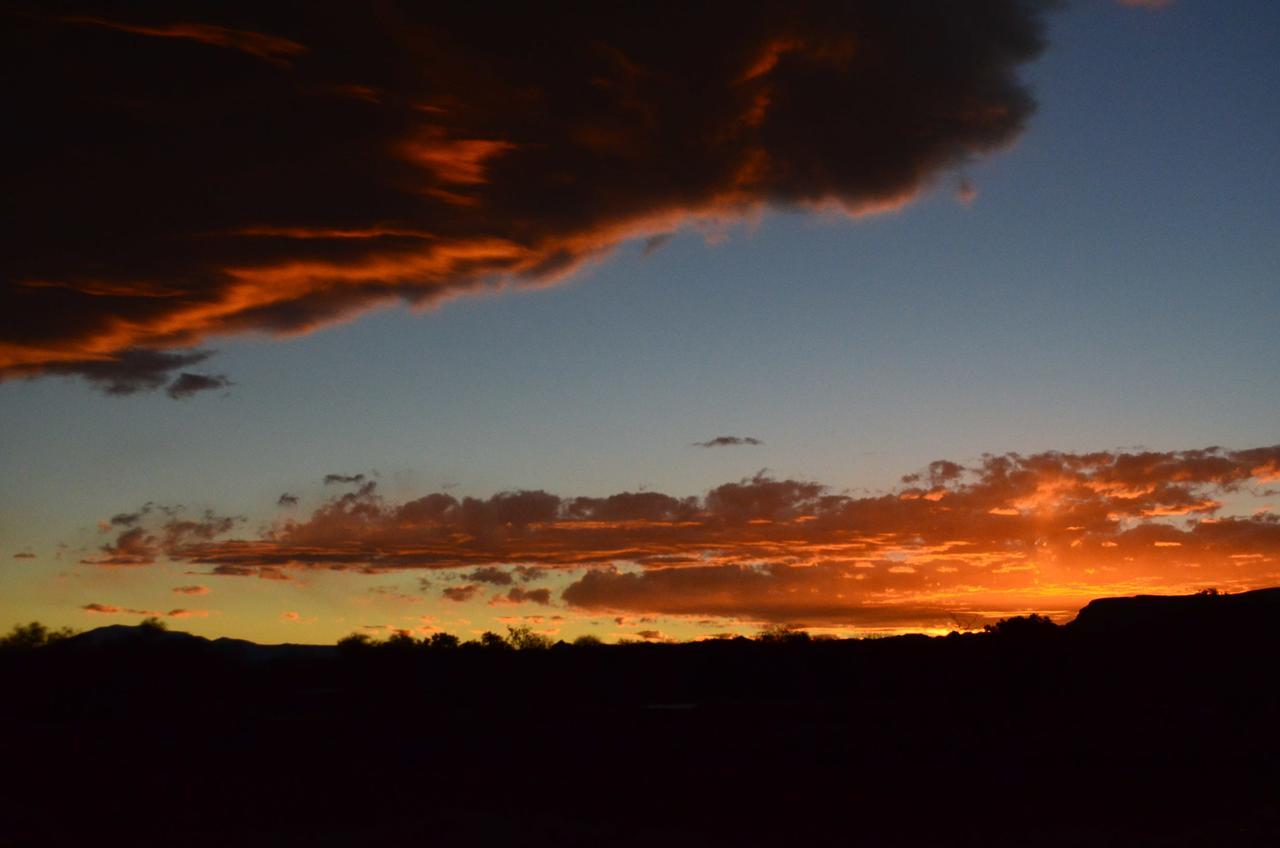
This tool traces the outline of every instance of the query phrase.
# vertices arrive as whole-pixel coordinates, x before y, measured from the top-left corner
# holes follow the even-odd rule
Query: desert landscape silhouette
[[[1268,845],[1280,836],[1280,732],[1275,669],[1280,590],[1095,600],[1064,626],[1037,615],[1007,619],[980,632],[854,640],[816,639],[778,627],[759,637],[670,644],[550,643],[523,629],[463,643],[439,638],[346,639],[335,646],[277,645],[195,637],[150,622],[40,640],[28,629],[9,635],[0,658],[8,692],[1,707],[9,788],[0,839],[13,846],[180,839],[187,845],[342,845],[411,841],[429,844],[666,845],[817,843],[896,845]]]

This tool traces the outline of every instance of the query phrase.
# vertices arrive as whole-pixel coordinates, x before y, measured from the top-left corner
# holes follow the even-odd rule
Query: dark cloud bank
[[[11,206],[0,300],[0,378],[76,374],[113,395],[166,388],[174,398],[223,387],[227,378],[188,370],[209,355],[193,347],[213,336],[259,331],[277,335],[309,331],[387,303],[427,305],[480,288],[545,283],[635,237],[655,246],[685,223],[734,220],[765,205],[836,208],[855,215],[899,206],[955,166],[1009,144],[1025,126],[1034,102],[1016,72],[1042,51],[1044,2],[1033,0],[789,2],[706,3],[657,15],[650,7],[599,3],[519,4],[503,8],[501,27],[484,4],[184,3],[45,3],[3,11],[9,73],[6,196]]]

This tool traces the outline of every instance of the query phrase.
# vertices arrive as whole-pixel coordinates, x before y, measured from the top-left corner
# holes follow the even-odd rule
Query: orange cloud
[[[435,493],[399,503],[382,499],[373,483],[329,500],[304,519],[285,519],[253,538],[231,538],[233,526],[209,514],[202,522],[174,522],[149,531],[146,516],[168,514],[161,510],[117,515],[122,537],[150,539],[154,553],[220,574],[283,577],[312,568],[376,573],[412,569],[459,569],[467,583],[444,588],[442,598],[463,602],[478,596],[482,583],[507,587],[537,571],[562,577],[563,601],[580,608],[621,613],[718,616],[824,625],[894,626],[905,621],[943,626],[952,616],[1033,609],[1070,610],[1093,597],[1137,591],[1249,588],[1280,583],[1280,517],[1270,513],[1224,514],[1221,495],[1247,496],[1280,453],[1280,446],[1235,451],[1215,448],[1175,452],[1007,455],[986,457],[974,468],[939,462],[890,493],[858,497],[836,493],[817,483],[759,476],[714,488],[702,497],[677,498],[654,491],[567,499],[541,491],[504,492],[482,500]],[[551,590],[512,587],[492,603],[551,603]]]
[[[941,173],[1012,143],[1034,108],[1018,69],[1041,52],[1045,2],[994,0],[968,12],[965,26],[957,28],[950,9],[802,0],[765,17],[705,12],[684,16],[678,30],[653,30],[648,9],[597,4],[565,18],[532,6],[507,9],[501,29],[482,8],[441,18],[427,9],[405,9],[393,19],[356,5],[334,14],[306,8],[290,19],[290,39],[269,34],[260,5],[232,1],[215,9],[237,23],[23,17],[12,36],[41,49],[11,51],[30,93],[11,104],[10,122],[24,127],[26,160],[5,188],[21,215],[13,224],[0,304],[0,378],[78,375],[117,395],[168,386],[178,398],[226,384],[221,376],[184,371],[209,355],[189,348],[215,335],[306,333],[396,302],[424,308],[477,291],[552,284],[630,239],[663,239],[684,226],[729,224],[771,206],[871,214],[908,204]]]

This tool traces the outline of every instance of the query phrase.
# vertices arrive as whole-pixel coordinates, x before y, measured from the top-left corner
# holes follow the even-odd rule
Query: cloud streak
[[[466,293],[553,283],[631,239],[655,245],[684,226],[734,222],[768,207],[838,210],[853,216],[900,208],[957,166],[1007,146],[1021,133],[1035,107],[1018,71],[1042,51],[1044,0],[982,0],[977,3],[906,5],[890,0],[710,3],[671,26],[645,8],[596,3],[563,15],[541,5],[507,10],[500,29],[480,7],[399,4],[328,11],[306,5],[285,20],[258,4],[232,2],[210,7],[208,21],[174,20],[166,5],[140,6],[128,20],[113,17],[114,5],[87,0],[76,18],[9,16],[5,51],[24,85],[11,92],[9,122],[21,128],[5,193],[22,214],[13,221],[0,296],[0,378],[78,374],[114,395],[168,388],[176,398],[219,387],[226,378],[185,370],[208,355],[195,347],[214,335],[306,333],[394,303],[426,308]]]

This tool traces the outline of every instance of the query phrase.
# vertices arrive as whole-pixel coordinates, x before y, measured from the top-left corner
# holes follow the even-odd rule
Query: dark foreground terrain
[[[1234,595],[1096,601],[1064,628],[1022,619],[985,634],[827,642],[738,640],[681,645],[557,646],[546,650],[264,647],[128,628],[106,628],[48,647],[2,652],[0,845],[359,846],[363,845],[1202,846],[1280,845],[1280,589]]]

